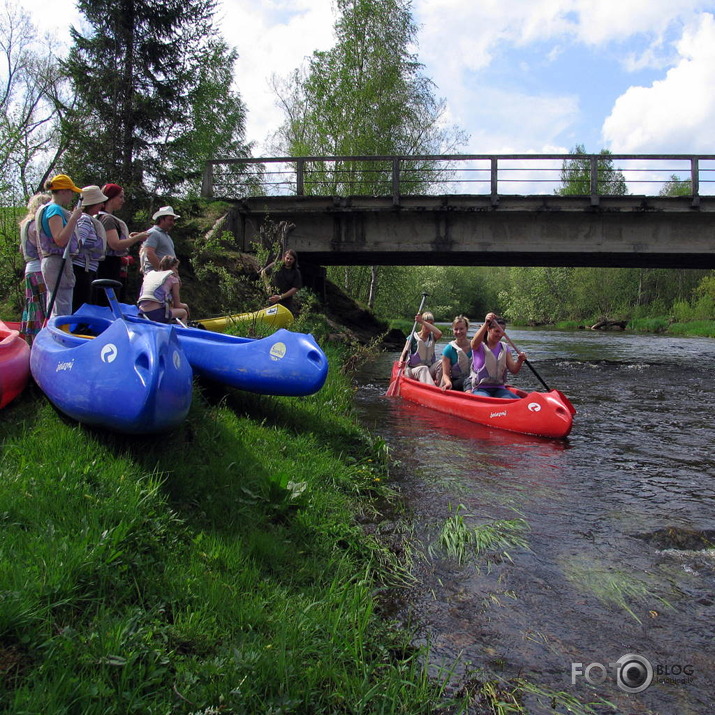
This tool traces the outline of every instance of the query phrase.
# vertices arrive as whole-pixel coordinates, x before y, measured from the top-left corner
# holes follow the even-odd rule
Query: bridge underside
[[[595,207],[587,197],[532,196],[503,198],[496,202],[488,196],[437,196],[403,197],[397,206],[390,197],[356,197],[344,199],[325,197],[259,197],[237,202],[232,227],[241,248],[248,251],[260,238],[262,228],[267,222],[292,224],[285,244],[298,252],[302,263],[317,265],[412,265],[565,266],[689,268],[715,268],[715,197],[702,197],[696,206],[686,197],[603,197]]]

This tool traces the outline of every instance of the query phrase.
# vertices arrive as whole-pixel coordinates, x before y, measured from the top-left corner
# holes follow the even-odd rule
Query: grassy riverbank
[[[162,437],[124,437],[84,428],[59,416],[35,387],[29,387],[17,402],[0,412],[0,517],[3,532],[0,559],[0,707],[15,713],[339,713],[431,713],[441,698],[438,685],[428,679],[407,634],[380,615],[379,589],[407,578],[394,554],[360,525],[381,520],[376,505],[390,502],[386,449],[363,430],[351,416],[352,389],[336,349],[328,349],[331,370],[326,386],[316,395],[301,399],[263,397],[197,386],[189,418],[181,429]]]
[[[635,332],[654,333],[699,337],[715,337],[715,320],[705,320],[681,322],[675,322],[669,318],[664,316],[649,318],[633,318],[626,323],[626,330]],[[563,321],[555,324],[556,329],[567,330],[583,329],[588,326],[576,321]]]

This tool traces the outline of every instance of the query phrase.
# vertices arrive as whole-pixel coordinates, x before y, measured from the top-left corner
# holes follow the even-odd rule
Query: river
[[[636,713],[664,715],[711,715],[715,710],[715,548],[715,486],[713,447],[715,443],[715,340],[621,333],[509,330],[510,336],[549,385],[567,394],[577,410],[572,434],[564,441],[524,436],[478,426],[384,395],[394,354],[384,354],[362,368],[358,376],[357,406],[365,426],[385,440],[398,463],[391,474],[412,516],[415,582],[400,616],[417,627],[419,643],[429,644],[431,669],[457,664],[450,681],[453,691],[478,681],[513,682],[516,677],[591,706],[596,713]],[[472,556],[460,563],[441,548],[438,537],[447,520],[459,517],[471,528],[504,520],[521,525],[527,543]],[[527,713],[565,712],[537,693],[524,696],[523,705]],[[522,389],[541,389],[526,366],[511,382]]]

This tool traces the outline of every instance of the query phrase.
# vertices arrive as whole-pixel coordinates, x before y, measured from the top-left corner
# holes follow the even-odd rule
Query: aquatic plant
[[[437,540],[438,546],[451,558],[455,558],[462,565],[471,555],[477,558],[496,552],[497,558],[505,558],[511,561],[511,556],[507,550],[514,548],[528,548],[528,543],[524,535],[529,529],[528,523],[522,518],[507,520],[496,520],[475,526],[469,525],[465,519],[473,516],[463,513],[466,507],[459,505],[451,516],[446,519]],[[429,553],[434,553],[434,549],[431,545]],[[491,563],[489,558],[486,563]]]
[[[590,562],[588,564],[580,563],[569,563],[564,569],[565,576],[571,583],[585,591],[592,593],[601,603],[623,609],[639,623],[643,623],[633,610],[635,604],[641,604],[645,606],[657,600],[660,606],[673,608],[665,599],[654,595],[648,585],[629,572],[621,571],[612,567]]]

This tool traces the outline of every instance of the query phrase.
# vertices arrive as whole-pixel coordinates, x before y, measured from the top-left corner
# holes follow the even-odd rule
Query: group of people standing
[[[115,215],[126,203],[123,187],[113,183],[78,188],[69,176],[60,174],[45,182],[46,193],[35,194],[28,202],[26,215],[20,223],[20,243],[25,262],[25,305],[22,316],[21,333],[30,344],[49,316],[72,314],[85,302],[105,303],[103,295],[93,295],[92,282],[97,278],[107,278],[123,283],[129,250],[135,243],[143,242],[140,254],[142,272],[144,277],[138,309],[154,319],[165,323],[172,317],[188,318],[188,306],[179,299],[178,261],[169,231],[178,217],[170,206],[161,207],[153,216],[154,225],[146,231],[130,232],[125,222]]]
[[[502,398],[514,398],[515,394],[506,387],[507,373],[517,374],[528,357],[521,352],[515,357],[502,339],[505,335],[506,322],[493,312],[487,313],[483,322],[472,338],[468,339],[469,321],[464,315],[457,315],[452,322],[453,340],[445,347],[438,361],[435,352],[435,344],[442,336],[442,332],[434,323],[434,316],[429,311],[416,315],[415,322],[421,328],[412,334],[400,359],[405,362],[405,375],[426,384],[437,385],[443,389],[461,390],[484,396]]]

